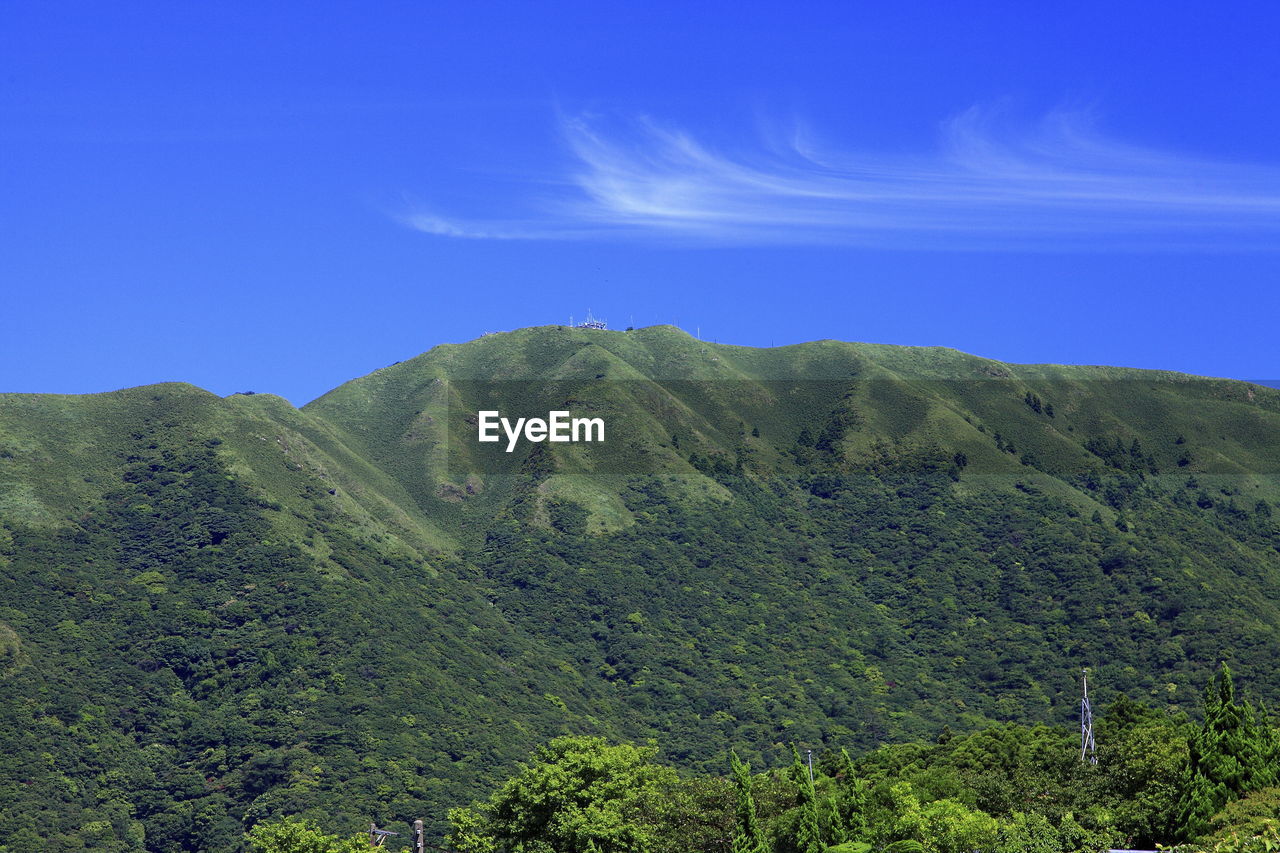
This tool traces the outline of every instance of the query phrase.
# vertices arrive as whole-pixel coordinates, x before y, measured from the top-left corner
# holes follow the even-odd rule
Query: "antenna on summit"
[[[589,309],[586,320],[580,323],[575,324],[571,316],[569,325],[573,328],[583,329],[604,330],[608,328],[606,321],[594,317]]]
[[[1096,748],[1093,729],[1093,720],[1088,692],[1087,675],[1088,671],[1086,667],[1082,672],[1082,678],[1083,694],[1081,704],[1081,762],[1087,762],[1093,765],[1097,765]]]

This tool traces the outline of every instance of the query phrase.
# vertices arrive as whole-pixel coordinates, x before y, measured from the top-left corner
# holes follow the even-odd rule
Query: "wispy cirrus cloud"
[[[839,149],[818,143],[802,132],[748,153],[717,151],[689,134],[644,120],[610,132],[587,118],[565,119],[562,130],[574,165],[556,184],[539,183],[529,216],[467,221],[419,209],[403,216],[405,224],[432,235],[476,239],[541,239],[656,238],[697,244],[806,243],[938,248],[1067,247],[1143,244],[1187,248],[1270,246],[1280,234],[1280,169],[1202,160],[1130,145],[1098,135],[1081,113],[1053,112],[1031,128],[1014,129],[987,110],[972,109],[944,123],[936,152],[926,156],[895,156]]]

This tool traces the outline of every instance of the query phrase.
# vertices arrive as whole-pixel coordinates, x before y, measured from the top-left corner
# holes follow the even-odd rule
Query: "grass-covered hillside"
[[[1269,678],[1280,638],[1280,391],[1242,383],[1126,369],[1003,364],[947,350],[820,342],[766,350],[707,344],[666,326],[617,333],[546,326],[441,347],[346,384],[299,410],[270,394],[219,398],[188,385],[163,385],[92,396],[0,395],[0,755],[0,850],[239,850],[245,825],[282,814],[306,814],[334,832],[422,816],[439,828],[447,808],[468,803],[549,737],[569,733],[661,742],[664,761],[688,771],[721,772],[728,747],[759,766],[786,763],[793,743],[861,749],[1002,722],[1069,724],[1080,666],[1093,668],[1101,711],[1117,695],[1190,712],[1219,660],[1231,660],[1252,694],[1275,703],[1280,683]],[[532,417],[556,408],[605,419],[605,444],[480,445],[474,440],[478,409]]]

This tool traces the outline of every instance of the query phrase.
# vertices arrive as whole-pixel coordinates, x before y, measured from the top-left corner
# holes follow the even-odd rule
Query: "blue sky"
[[[881,4],[685,3],[65,4],[14,2],[4,5],[0,50],[0,391],[91,392],[176,379],[218,392],[272,391],[301,404],[346,380],[443,343],[469,340],[484,331],[560,322],[592,311],[618,327],[673,322],[717,341],[765,347],[819,338],[949,346],[1004,360],[1120,364],[1244,378],[1280,377],[1280,295],[1280,59],[1272,37],[1280,17],[1268,4],[1087,3]]]

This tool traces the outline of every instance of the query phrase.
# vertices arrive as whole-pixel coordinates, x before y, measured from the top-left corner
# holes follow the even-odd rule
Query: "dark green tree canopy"
[[[535,752],[533,759],[478,809],[484,829],[467,838],[456,831],[450,840],[464,853],[487,849],[517,853],[645,853],[665,849],[669,836],[666,821],[677,777],[673,770],[655,763],[656,748],[611,744],[599,737],[568,736],[555,739]],[[455,817],[455,825],[470,818],[461,813]]]
[[[1186,777],[1177,809],[1179,835],[1186,840],[1203,835],[1209,829],[1211,817],[1228,803],[1247,793],[1274,785],[1278,782],[1280,750],[1276,732],[1248,701],[1237,700],[1231,671],[1225,662],[1205,690],[1203,724],[1189,741]]]

